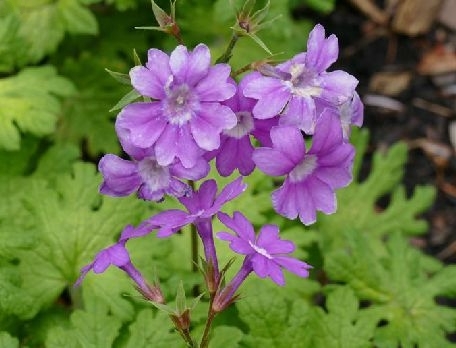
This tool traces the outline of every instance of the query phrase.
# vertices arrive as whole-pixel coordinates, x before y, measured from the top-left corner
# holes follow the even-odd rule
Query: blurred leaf
[[[108,314],[107,308],[99,304],[92,312],[77,310],[73,312],[70,319],[71,323],[70,328],[57,327],[49,332],[46,342],[46,347],[96,348],[111,348],[115,339],[118,335],[121,323],[118,319]]]
[[[65,97],[74,93],[74,86],[66,79],[57,75],[54,68],[50,66],[41,66],[43,67],[28,68],[21,71],[18,75],[8,78],[0,79],[0,103],[3,107],[0,111],[0,119],[2,123],[0,129],[0,148],[11,150],[19,149],[20,145],[20,135],[19,130],[23,132],[28,132],[38,136],[43,136],[51,133],[54,131],[57,118],[61,110],[61,104],[58,97]]]
[[[20,22],[17,16],[13,13],[9,13],[3,17],[0,15],[0,72],[9,72],[13,70],[16,65],[16,56],[20,54],[23,49],[24,42],[18,38],[18,31],[20,26]],[[1,15],[2,9],[0,4],[0,13]]]
[[[161,312],[154,314],[154,310],[151,308],[142,310],[138,315],[135,321],[129,326],[130,336],[125,347],[126,348],[151,347],[158,348],[181,347],[185,347],[185,345],[177,332],[173,332],[171,321],[168,316]]]
[[[107,0],[105,1],[109,4],[114,4],[116,8],[120,11],[125,11],[129,9],[136,8],[138,0]]]
[[[330,12],[334,11],[335,7],[336,0],[306,0],[302,1],[302,0],[300,2],[316,11],[320,12],[324,14],[329,14]]]
[[[12,265],[4,262],[0,262],[0,328],[3,321],[7,320],[8,316],[16,316],[22,319],[26,319],[31,318],[34,299],[27,293],[26,289],[23,288],[20,275],[18,271],[18,267]]]
[[[4,0],[5,4],[0,7],[0,18],[8,17],[10,14],[14,14],[16,20],[19,21],[19,27],[15,38],[21,42],[23,46],[21,52],[16,52],[13,46],[9,51],[9,55],[15,57],[16,60],[15,65],[22,66],[31,63],[37,63],[44,57],[54,52],[64,37],[66,32],[74,34],[96,34],[98,30],[96,19],[90,10],[85,7],[77,0],[59,0],[55,1],[45,0]]]
[[[128,72],[133,64],[131,53],[134,47],[141,52],[145,52],[148,47],[147,37],[144,32],[131,30],[143,18],[149,18],[152,13],[149,2],[147,10],[135,11],[127,14],[109,13],[98,18],[100,23],[100,38],[93,38],[88,42],[75,41],[64,44],[61,51],[70,53],[73,57],[61,58],[56,56],[54,64],[60,64],[62,73],[72,79],[78,89],[78,93],[65,104],[64,116],[57,131],[57,139],[59,143],[68,141],[78,144],[83,144],[90,157],[95,158],[102,153],[119,153],[120,149],[114,127],[115,112],[108,112],[124,95],[131,91],[131,85],[120,84],[114,80],[106,70],[119,72],[123,77],[128,77]]]
[[[17,338],[11,336],[9,333],[5,332],[0,332],[0,347],[3,348],[19,348],[19,342]]]
[[[209,344],[209,348],[217,348],[221,347],[230,348],[236,348],[241,347],[240,343],[244,335],[244,334],[239,328],[228,326],[218,326],[214,328]]]
[[[65,24],[66,29],[69,33],[76,34],[91,34],[93,35],[98,33],[98,26],[97,21],[95,17],[91,11],[85,7],[81,6],[77,0],[60,0],[58,3],[58,8],[61,15]]]
[[[72,98],[68,99],[65,105],[62,121],[59,125],[56,136],[59,142],[66,142],[70,141],[77,144],[82,142],[86,143],[87,152],[94,157],[101,153],[119,153],[120,147],[115,132],[113,119],[116,117],[115,113],[110,113],[109,108],[113,106],[119,99],[123,95],[132,88],[120,84],[113,80],[105,71],[99,59],[87,53],[82,55],[79,60],[66,60],[63,70],[64,74],[72,78],[78,88],[78,93]],[[87,75],[85,71],[92,71]]]

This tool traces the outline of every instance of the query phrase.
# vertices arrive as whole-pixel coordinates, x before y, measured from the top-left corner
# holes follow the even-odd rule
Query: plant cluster
[[[433,203],[434,188],[421,186],[408,195],[400,184],[407,153],[405,144],[397,144],[384,153],[374,153],[368,178],[359,180],[361,162],[369,141],[367,132],[351,126],[362,126],[363,112],[354,77],[344,71],[331,69],[339,53],[336,35],[327,36],[323,27],[292,19],[290,8],[305,4],[328,12],[334,1],[266,2],[256,8],[254,1],[239,2],[233,19],[228,1],[179,1],[168,11],[152,0],[152,9],[159,27],[146,27],[169,35],[148,37],[150,31],[121,31],[147,22],[150,15],[139,0],[91,0],[23,1],[7,0],[0,5],[0,72],[0,96],[2,128],[0,132],[0,189],[3,199],[0,210],[0,346],[5,347],[208,347],[452,347],[446,336],[456,329],[456,310],[439,304],[436,299],[455,296],[455,267],[444,265],[409,245],[408,237],[424,233],[428,226],[417,217]],[[129,74],[115,72],[129,70],[128,50],[134,47],[140,52]],[[290,58],[279,60],[269,53],[282,51]],[[376,202],[387,195],[389,203],[381,210]],[[231,23],[231,36],[225,42],[226,23]],[[310,30],[305,50],[305,38],[295,38]],[[138,59],[144,52],[148,56],[144,66]],[[98,38],[94,40],[73,35],[86,34]],[[111,104],[115,119],[106,111]],[[116,86],[109,75],[122,82]]]

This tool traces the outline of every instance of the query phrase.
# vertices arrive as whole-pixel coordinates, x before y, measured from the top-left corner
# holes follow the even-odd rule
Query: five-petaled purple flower
[[[199,189],[187,197],[180,197],[179,200],[187,209],[187,211],[172,209],[161,212],[141,223],[139,227],[121,235],[121,240],[138,237],[148,234],[153,230],[157,230],[157,237],[161,238],[170,236],[188,224],[194,224],[201,239],[203,244],[206,260],[213,267],[214,273],[214,281],[218,282],[219,273],[216,252],[213,238],[212,223],[212,217],[219,212],[223,205],[232,200],[244,192],[247,186],[242,181],[242,176],[235,180],[224,187],[221,192],[217,196],[217,185],[215,180],[208,180],[202,183]]]
[[[329,72],[325,71],[338,59],[338,41],[336,36],[332,35],[325,39],[325,29],[318,23],[310,33],[307,44],[307,52],[298,54],[290,60],[274,67],[269,66],[263,69],[264,76],[259,76],[248,84],[244,90],[244,95],[259,100],[253,109],[253,116],[260,119],[267,119],[281,113],[280,124],[298,127],[307,134],[313,134],[318,115],[316,111],[319,103],[329,104],[336,107],[348,101],[353,95],[358,82],[356,78],[345,72],[340,70]]]
[[[220,213],[217,215],[220,221],[226,226],[236,233],[235,235],[225,232],[216,233],[218,238],[230,242],[230,248],[238,254],[246,255],[250,262],[249,267],[261,278],[269,277],[276,283],[283,286],[285,282],[282,270],[284,268],[297,275],[303,277],[308,277],[310,266],[306,263],[285,255],[292,253],[295,249],[294,243],[288,240],[282,240],[279,236],[279,228],[275,225],[264,225],[256,236],[253,227],[249,220],[240,212],[234,212],[232,219],[226,213]]]
[[[234,95],[236,88],[229,80],[230,66],[226,64],[218,64],[211,66],[209,49],[206,45],[200,44],[190,53],[185,46],[179,45],[169,56],[158,49],[149,49],[147,66],[135,66],[130,72],[132,86],[142,95],[153,99],[149,102],[138,102],[127,105],[119,114],[116,121],[116,130],[123,148],[135,147],[153,151],[154,157],[160,166],[168,166],[178,159],[186,169],[193,167],[202,155],[202,151],[212,151],[220,146],[220,132],[236,126],[236,117],[233,111],[221,103]]]
[[[304,262],[289,256],[295,249],[294,243],[288,240],[282,240],[279,236],[279,228],[275,225],[264,225],[256,236],[253,226],[241,212],[234,212],[232,219],[227,214],[221,213],[217,215],[220,221],[226,226],[236,233],[234,235],[227,232],[221,232],[217,233],[217,238],[230,242],[230,248],[235,252],[245,256],[243,264],[241,268],[228,285],[227,285],[216,294],[212,307],[217,312],[222,310],[231,303],[238,288],[245,279],[252,271],[262,278],[268,277],[277,284],[283,286],[285,281],[282,269],[285,269],[301,277],[308,277],[311,266]]]
[[[157,229],[157,237],[162,238],[167,237],[173,234],[183,227],[191,223],[196,223],[204,221],[210,221],[213,216],[218,213],[223,205],[232,200],[241,194],[246,190],[247,185],[242,182],[242,176],[235,180],[224,187],[221,192],[217,195],[217,185],[215,180],[207,180],[201,184],[200,188],[187,197],[182,197],[178,199],[187,209],[187,211],[176,209],[170,209],[159,213],[151,217],[142,223],[136,230],[130,233],[136,237],[147,234],[152,230]]]
[[[298,215],[303,224],[308,225],[316,221],[316,210],[329,214],[334,213],[336,209],[335,189],[348,185],[352,179],[352,167],[354,156],[354,147],[344,141],[339,119],[331,112],[325,109],[319,118],[313,138],[311,148],[306,153],[306,146],[302,134],[297,128],[289,126],[281,126],[275,127],[270,131],[273,144],[271,148],[259,148],[254,151],[253,158],[259,169],[271,176],[280,176],[287,175],[283,185],[272,193],[273,206],[277,212],[286,217],[294,220]]]

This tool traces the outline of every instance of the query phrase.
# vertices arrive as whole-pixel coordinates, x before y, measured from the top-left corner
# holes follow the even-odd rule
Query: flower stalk
[[[228,63],[232,56],[233,52],[233,50],[239,38],[239,35],[234,31],[233,30],[232,35],[230,41],[224,53],[218,58],[217,57],[216,63]]]

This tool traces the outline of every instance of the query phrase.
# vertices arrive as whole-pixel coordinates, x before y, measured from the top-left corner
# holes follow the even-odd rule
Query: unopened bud
[[[176,328],[180,331],[188,331],[190,327],[190,310],[188,309],[183,312],[184,313],[178,314],[171,314],[170,317],[174,324]]]
[[[157,285],[153,285],[151,286],[147,284],[145,288],[140,288],[138,287],[137,289],[142,295],[146,300],[156,303],[160,304],[164,304],[165,303],[165,299],[161,290],[159,286]]]

